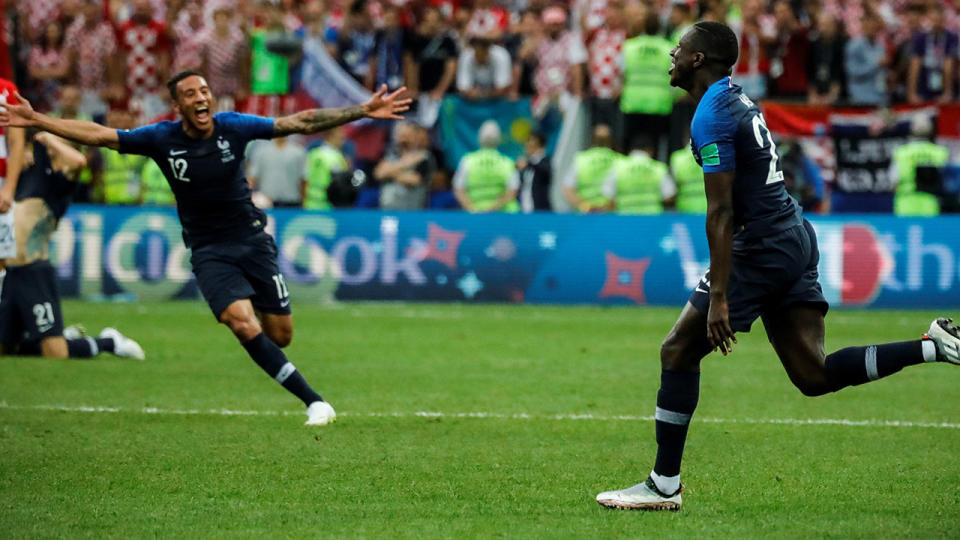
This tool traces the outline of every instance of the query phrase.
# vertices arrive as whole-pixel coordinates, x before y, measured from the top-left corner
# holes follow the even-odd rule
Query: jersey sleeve
[[[151,156],[157,152],[161,137],[160,136],[162,129],[161,125],[157,124],[152,124],[129,130],[117,130],[119,142],[118,151],[123,154],[135,154],[147,156]]]
[[[735,170],[736,165],[735,154],[735,141],[738,125],[725,105],[719,100],[713,99],[706,104],[705,114],[697,116],[691,128],[691,139],[696,142],[695,155],[699,156],[704,173],[722,172]]]
[[[231,112],[217,114],[217,120],[226,126],[242,134],[250,139],[269,139],[273,137],[274,133],[274,119],[255,115],[246,114]]]

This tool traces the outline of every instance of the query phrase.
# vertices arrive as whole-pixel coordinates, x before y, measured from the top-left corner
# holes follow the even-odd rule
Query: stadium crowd
[[[409,121],[390,127],[390,143],[378,160],[358,159],[355,144],[339,129],[316,141],[292,138],[256,144],[248,150],[248,177],[262,204],[322,209],[337,206],[379,207],[388,209],[461,208],[472,210],[551,210],[550,184],[562,183],[563,203],[578,211],[648,213],[669,209],[703,211],[702,176],[686,146],[692,105],[668,84],[669,52],[693,21],[725,21],[739,34],[741,52],[733,77],[751,97],[829,105],[887,106],[896,103],[949,103],[960,97],[957,63],[960,1],[926,0],[570,0],[241,0],[6,0],[0,51],[0,75],[13,79],[37,109],[127,128],[172,115],[164,83],[170,75],[187,68],[204,72],[221,109],[272,115],[296,111],[304,42],[317,39],[345,72],[366,88],[406,86],[417,107]],[[529,97],[537,125],[521,157],[513,161],[495,150],[502,135],[494,124],[479,131],[479,149],[453,164],[446,160],[435,124],[442,99],[455,94],[465,101]],[[173,199],[155,163],[107,150],[89,153],[85,200],[118,204],[171,204]],[[586,104],[593,131],[590,148],[578,154],[573,168],[565,174],[550,171],[546,142],[560,112],[578,100]],[[822,174],[798,143],[779,141],[789,187],[807,208],[818,209],[825,198]]]

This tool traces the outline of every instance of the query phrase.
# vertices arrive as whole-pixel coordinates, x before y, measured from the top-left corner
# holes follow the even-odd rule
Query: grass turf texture
[[[659,382],[657,350],[679,310],[575,307],[349,304],[331,307],[295,306],[296,337],[287,354],[341,415],[336,424],[322,428],[305,428],[300,404],[265,376],[199,302],[140,305],[66,303],[66,317],[94,331],[111,324],[139,340],[148,354],[145,363],[105,357],[85,362],[3,357],[0,364],[0,529],[5,537],[492,537],[954,537],[960,529],[960,471],[955,458],[960,436],[957,428],[770,424],[768,419],[832,419],[960,423],[957,401],[960,370],[944,364],[911,367],[890,378],[821,398],[804,398],[789,383],[758,324],[729,357],[711,356],[704,364],[700,405],[693,421],[684,467],[685,505],[681,513],[643,513],[605,510],[593,501],[597,492],[640,482],[651,468],[655,451],[651,415]],[[923,312],[837,312],[827,317],[827,349],[918,337],[936,314]],[[45,410],[46,405],[115,407],[119,412]],[[232,416],[205,412],[213,408],[270,413]],[[417,411],[443,412],[446,416],[416,416]],[[456,417],[471,412],[490,413],[490,417]]]

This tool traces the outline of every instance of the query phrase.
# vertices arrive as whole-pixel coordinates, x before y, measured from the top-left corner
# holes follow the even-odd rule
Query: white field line
[[[607,421],[650,422],[654,420],[653,416],[577,414],[545,414],[474,412],[456,413],[433,411],[411,412],[340,412],[337,416],[364,418],[442,418],[497,419],[553,421]],[[303,416],[303,411],[270,411],[211,409],[163,409],[151,407],[143,408],[125,408],[93,406],[35,405],[18,405],[0,401],[0,409],[13,410],[52,411],[78,413],[115,413],[196,416]],[[777,425],[828,425],[872,427],[927,428],[960,430],[960,423],[942,422],[926,422],[899,420],[861,420],[818,418],[799,419],[795,418],[727,418],[695,417],[695,422],[721,424]]]

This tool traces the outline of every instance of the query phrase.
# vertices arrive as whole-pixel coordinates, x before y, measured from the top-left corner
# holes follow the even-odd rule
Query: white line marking
[[[567,421],[606,421],[651,422],[655,420],[653,416],[577,414],[547,415],[543,414],[475,412],[452,413],[436,411],[418,411],[414,412],[338,412],[338,416],[364,418],[456,418]],[[0,409],[92,413],[117,413],[196,416],[296,416],[305,414],[301,411],[270,411],[211,409],[162,409],[153,407],[141,408],[124,408],[97,406],[23,405],[0,402]],[[871,427],[929,428],[960,430],[960,423],[893,420],[860,420],[817,418],[800,419],[790,418],[715,418],[694,416],[692,423],[771,425],[829,425]]]

